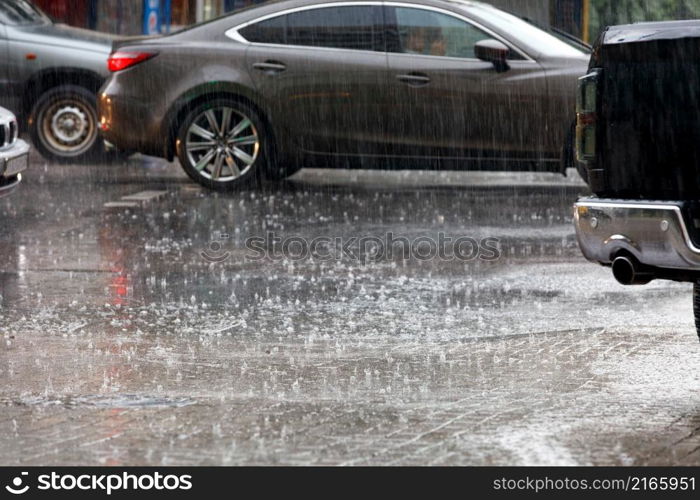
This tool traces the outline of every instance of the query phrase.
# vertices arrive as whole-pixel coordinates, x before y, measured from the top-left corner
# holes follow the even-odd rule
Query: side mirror
[[[475,45],[475,56],[479,59],[493,64],[497,71],[502,72],[507,71],[510,67],[507,62],[507,58],[510,50],[504,43],[494,39],[487,39],[479,41]]]

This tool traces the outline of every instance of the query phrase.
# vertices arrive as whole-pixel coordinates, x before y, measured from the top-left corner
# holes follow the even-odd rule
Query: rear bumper
[[[118,150],[131,151],[137,151],[145,154],[157,156],[166,156],[167,134],[163,133],[162,124],[152,107],[137,99],[108,93],[109,86],[98,95],[98,111],[100,132],[104,140],[115,146]]]
[[[684,212],[684,202],[662,201],[636,201],[587,198],[582,198],[574,206],[575,227],[580,248],[587,259],[605,265],[610,265],[615,256],[622,251],[632,255],[640,264],[654,268],[693,271],[700,271],[700,248],[692,241]]]

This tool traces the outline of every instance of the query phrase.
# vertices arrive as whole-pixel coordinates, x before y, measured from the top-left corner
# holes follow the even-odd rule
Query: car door
[[[22,41],[23,37],[23,27],[28,26],[32,27],[38,22],[45,19],[30,2],[20,1],[5,1],[0,2],[0,82],[2,90],[0,94],[0,104],[16,113],[20,113],[21,97],[25,90],[30,62],[30,52]]]
[[[13,85],[11,84],[9,71],[7,31],[4,24],[0,23],[0,88],[5,89],[0,94],[0,105],[9,109],[13,105],[12,92]]]
[[[546,94],[546,76],[540,65],[511,46],[507,70],[499,70],[491,63],[475,58],[475,45],[478,41],[496,38],[494,34],[470,21],[462,15],[429,7],[387,4],[384,11],[388,30],[387,41],[390,95],[393,99],[389,111],[387,135],[391,151],[398,155],[480,160],[472,165],[489,168],[504,161],[541,155],[543,129],[536,122],[542,115],[543,98]]]
[[[21,97],[25,91],[28,77],[31,73],[31,65],[33,61],[30,55],[34,53],[22,39],[21,27],[9,25],[1,26],[0,31],[4,36],[0,41],[0,54],[2,58],[0,76],[3,80],[3,86],[4,92],[0,93],[0,104],[17,114],[21,113]]]
[[[358,4],[338,6],[330,5],[299,9],[252,23],[240,29],[239,34],[251,44],[247,52],[246,63],[259,93],[263,96],[271,110],[273,123],[279,132],[292,138],[298,148],[304,152],[340,155],[365,155],[380,152],[384,135],[384,120],[379,117],[383,111],[384,97],[386,90],[387,70],[381,5],[377,3]]]

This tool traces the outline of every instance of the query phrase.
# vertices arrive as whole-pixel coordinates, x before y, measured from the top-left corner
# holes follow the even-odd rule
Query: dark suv
[[[654,279],[668,279],[695,283],[695,307],[696,323],[700,331],[700,189],[700,21],[645,23],[607,28],[595,45],[588,74],[580,79],[577,116],[577,157],[581,171],[596,196],[578,200],[575,207],[575,224],[581,249],[588,259],[611,267],[615,278],[622,284],[644,284]]]
[[[98,120],[96,110],[96,93],[108,74],[107,63],[113,37],[95,32],[56,24],[26,0],[1,0],[0,5],[0,82],[2,86],[0,93],[0,105],[27,119],[28,128],[34,145],[43,156],[56,160],[74,161],[102,151],[102,143],[98,134]]]

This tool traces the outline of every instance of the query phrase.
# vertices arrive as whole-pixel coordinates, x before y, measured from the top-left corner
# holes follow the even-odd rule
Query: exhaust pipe
[[[615,279],[622,285],[641,285],[646,284],[653,280],[656,276],[652,270],[638,263],[635,258],[624,256],[617,256],[612,263],[612,272]]]

